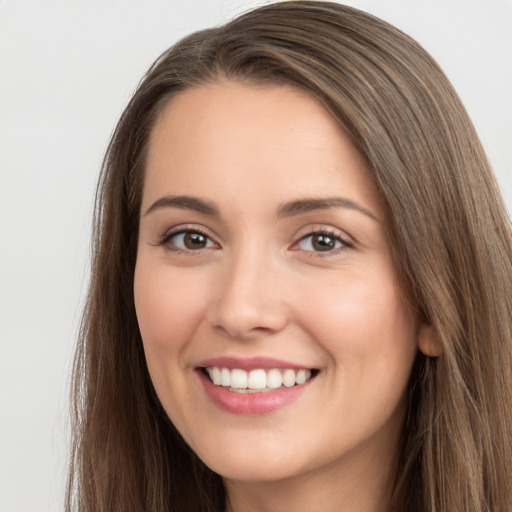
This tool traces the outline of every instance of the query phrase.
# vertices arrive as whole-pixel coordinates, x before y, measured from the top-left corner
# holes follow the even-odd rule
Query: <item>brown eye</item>
[[[339,237],[333,234],[319,232],[308,235],[300,240],[299,245],[301,250],[313,252],[328,252],[348,245]]]
[[[186,251],[194,251],[204,249],[217,247],[215,243],[207,236],[201,232],[189,230],[191,231],[181,231],[170,235],[164,240],[163,244],[167,246],[170,249]]]
[[[204,248],[207,244],[207,237],[199,233],[189,232],[184,234],[183,243],[186,248],[191,250]]]
[[[312,237],[312,245],[315,250],[322,251],[328,251],[334,249],[336,244],[336,240],[330,235],[319,234]]]

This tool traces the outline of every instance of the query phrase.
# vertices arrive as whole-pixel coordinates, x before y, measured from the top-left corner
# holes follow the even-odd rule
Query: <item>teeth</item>
[[[216,367],[213,367],[212,369],[212,373],[211,377],[212,381],[215,385],[221,385],[222,383],[221,372],[220,368]]]
[[[272,369],[267,373],[266,378],[266,382],[267,380],[266,386],[271,389],[276,389],[282,386],[282,377],[281,372],[277,369]]]
[[[230,370],[226,368],[222,368],[221,371],[221,385],[229,387],[230,385],[231,378],[230,377]]]
[[[308,377],[307,370],[298,370],[296,374],[295,381],[297,385],[303,384],[307,381],[310,376],[310,372]]]
[[[282,378],[283,380],[283,385],[286,387],[291,387],[295,385],[296,375],[295,371],[291,369],[288,369],[283,372]]]
[[[257,389],[257,390],[266,388],[266,383],[267,379],[266,376],[266,372],[262,369],[256,369],[258,370],[253,370],[249,372],[248,379],[248,383],[246,387],[250,389]]]
[[[230,377],[231,377],[230,386],[234,388],[247,388],[248,378],[247,372],[239,369],[232,369]]]
[[[232,369],[216,367],[208,367],[206,370],[213,384],[220,386],[227,387],[235,391],[250,390],[266,390],[276,389],[282,387],[290,387],[303,384],[311,378],[311,371],[307,369],[301,369],[297,370],[291,369],[278,369],[276,368],[268,370],[260,369],[254,369],[249,372],[239,369]]]

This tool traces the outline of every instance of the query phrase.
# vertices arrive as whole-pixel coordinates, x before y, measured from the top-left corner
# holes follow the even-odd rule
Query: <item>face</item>
[[[301,475],[366,467],[393,454],[405,412],[405,391],[417,348],[418,321],[405,300],[386,235],[383,209],[374,184],[361,157],[345,133],[322,106],[304,93],[287,86],[253,86],[225,81],[190,89],[173,98],[159,117],[150,138],[140,223],[140,234],[135,275],[135,304],[150,375],[164,408],[189,445],[207,465],[226,478],[248,481],[277,480]]]

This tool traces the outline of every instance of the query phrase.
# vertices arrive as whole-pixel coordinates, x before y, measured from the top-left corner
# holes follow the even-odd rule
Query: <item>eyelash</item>
[[[335,243],[339,243],[341,246],[326,251],[304,250],[309,256],[320,257],[327,257],[331,255],[347,249],[353,248],[353,243],[333,231],[322,229],[324,230],[314,230],[300,237],[292,246],[292,250],[300,250],[299,245],[309,238],[316,236],[324,236],[332,239]],[[185,234],[199,235],[209,241],[217,245],[206,232],[198,228],[180,228],[165,235],[157,245],[162,246],[169,250],[179,254],[198,254],[204,250],[211,249],[208,247],[193,249],[182,248],[170,243],[173,238],[179,235],[187,235]]]
[[[326,251],[304,250],[309,256],[320,257],[327,257],[334,254],[337,254],[341,251],[348,249],[353,248],[353,243],[346,238],[335,232],[327,229],[321,229],[312,231],[301,237],[298,241],[294,243],[292,247],[297,247],[306,240],[315,236],[322,236],[330,238],[336,243],[340,243],[340,246]],[[299,248],[294,250],[300,250]]]
[[[192,253],[196,254],[207,248],[193,249],[182,248],[170,243],[173,238],[179,235],[184,235],[188,234],[199,235],[203,237],[208,241],[212,242],[211,237],[204,231],[198,228],[184,228],[182,227],[164,235],[161,241],[156,245],[165,247],[168,250],[175,252],[179,254],[186,254],[190,255]]]

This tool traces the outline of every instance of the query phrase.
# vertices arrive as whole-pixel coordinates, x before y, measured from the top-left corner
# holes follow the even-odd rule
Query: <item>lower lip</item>
[[[242,393],[230,391],[226,387],[214,385],[200,369],[198,372],[200,379],[207,394],[214,404],[223,410],[234,414],[243,415],[258,415],[267,414],[289,405],[296,400],[308,389],[309,385],[314,379],[310,379],[306,383],[288,388],[280,388],[273,390],[249,393]]]

